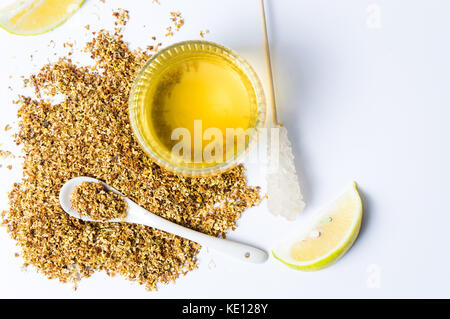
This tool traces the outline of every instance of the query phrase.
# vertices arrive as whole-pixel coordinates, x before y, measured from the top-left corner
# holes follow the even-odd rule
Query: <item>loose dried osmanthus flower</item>
[[[140,51],[130,51],[121,34],[102,31],[86,46],[96,63],[96,67],[78,67],[68,58],[43,67],[30,83],[46,94],[61,94],[65,97],[62,103],[54,104],[24,96],[19,97],[19,131],[16,138],[17,144],[22,144],[25,154],[22,181],[15,184],[9,195],[10,210],[2,214],[3,222],[22,250],[22,256],[26,265],[33,265],[49,278],[57,278],[63,282],[76,281],[83,277],[89,277],[95,271],[103,270],[110,275],[119,274],[130,280],[136,281],[151,289],[156,289],[156,283],[173,281],[181,275],[196,268],[196,257],[200,246],[188,240],[148,227],[123,223],[91,223],[72,218],[63,211],[58,200],[59,190],[68,179],[79,176],[91,176],[107,183],[144,208],[169,220],[214,236],[224,235],[229,228],[234,229],[236,220],[245,209],[257,204],[260,200],[259,188],[247,186],[243,167],[239,166],[225,173],[209,178],[188,178],[175,175],[163,169],[150,160],[139,146],[133,135],[128,118],[127,107],[128,98],[134,77],[149,55]]]
[[[116,194],[115,192],[107,190],[101,182],[97,183],[89,182],[83,182],[74,189],[71,195],[71,207],[76,210],[80,216],[84,216],[97,221],[106,221],[114,219],[120,219],[123,221],[127,215],[127,204],[124,198],[120,194]]]

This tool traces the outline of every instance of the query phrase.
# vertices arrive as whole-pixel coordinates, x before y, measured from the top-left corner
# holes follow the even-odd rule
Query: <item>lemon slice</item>
[[[84,0],[19,0],[0,10],[0,27],[11,33],[21,35],[33,35],[45,33],[55,28],[64,22],[80,7]]]
[[[289,266],[298,270],[309,271],[318,270],[327,267],[339,259],[352,245],[358,236],[361,224],[362,216],[362,207],[361,200],[356,187],[356,183],[353,182],[349,189],[337,199],[326,209],[321,212],[306,230],[281,244],[277,248],[272,251],[274,257]]]

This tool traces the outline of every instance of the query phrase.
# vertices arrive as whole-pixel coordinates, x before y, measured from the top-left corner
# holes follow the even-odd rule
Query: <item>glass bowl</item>
[[[256,73],[248,63],[236,53],[230,49],[221,45],[207,41],[184,41],[172,45],[160,51],[147,61],[138,74],[131,89],[129,100],[129,116],[132,129],[141,147],[151,159],[164,168],[177,174],[195,177],[215,175],[232,168],[242,161],[243,158],[256,143],[265,124],[266,118],[266,101],[261,83]],[[153,79],[163,72],[176,59],[181,60],[185,54],[187,60],[194,52],[203,55],[208,55],[224,59],[234,67],[238,68],[241,72],[251,84],[252,94],[255,98],[256,114],[254,125],[248,137],[248,142],[231,157],[212,165],[194,165],[193,163],[185,162],[165,151],[160,147],[147,138],[143,131],[142,125],[138,125],[138,119],[142,114],[142,110],[149,107],[145,101],[147,92],[151,86],[155,84]]]

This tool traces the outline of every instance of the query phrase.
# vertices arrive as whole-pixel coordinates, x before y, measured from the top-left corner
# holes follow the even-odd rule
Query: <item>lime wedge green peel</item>
[[[0,11],[0,27],[11,33],[19,35],[35,35],[45,33],[57,27],[65,22],[82,4],[85,0],[19,0],[1,10]]]
[[[355,183],[353,182],[347,190],[328,207],[319,213],[316,220],[312,223],[312,227],[298,235],[295,235],[278,246],[272,252],[275,258],[292,268],[304,271],[312,271],[322,269],[332,264],[345,254],[355,241],[359,233],[362,217],[362,203]]]

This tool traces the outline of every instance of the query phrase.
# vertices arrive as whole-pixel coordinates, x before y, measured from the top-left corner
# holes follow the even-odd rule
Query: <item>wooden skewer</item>
[[[260,5],[262,17],[263,31],[264,46],[265,54],[266,65],[268,76],[269,93],[269,97],[271,105],[273,123],[276,127],[278,125],[275,96],[274,87],[274,83],[272,71],[270,52],[268,36],[266,18],[264,3],[264,0],[260,0]]]

